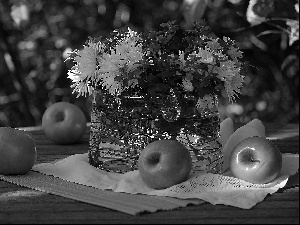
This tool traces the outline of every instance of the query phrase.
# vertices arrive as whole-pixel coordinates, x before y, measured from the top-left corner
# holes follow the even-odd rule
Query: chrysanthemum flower
[[[186,64],[185,55],[183,51],[179,51],[179,62],[181,69],[185,67]]]
[[[68,59],[73,59],[75,63],[71,70],[68,71],[68,76],[72,81],[73,83],[71,87],[74,88],[73,92],[78,92],[78,96],[82,95],[86,96],[87,94],[91,94],[91,86],[90,88],[91,83],[96,82],[97,78],[97,60],[98,54],[102,52],[105,46],[100,42],[95,43],[91,40],[87,43],[81,51],[77,50],[73,51]],[[74,56],[71,55],[76,55]]]
[[[224,81],[229,80],[233,77],[237,76],[240,72],[240,68],[236,66],[235,62],[228,60],[229,61],[221,62],[219,66],[214,67],[214,72],[218,74],[217,76],[220,80]]]
[[[239,94],[241,94],[241,89],[243,85],[244,81],[244,76],[240,75],[241,74],[237,74],[230,79],[226,80],[224,85],[225,89],[226,92],[230,102],[233,102],[238,95]]]
[[[182,85],[185,91],[190,92],[192,92],[194,89],[193,85],[191,81],[191,80],[184,78],[182,82]]]
[[[88,43],[81,51],[75,50],[72,54],[75,64],[68,74],[69,78],[73,81],[72,88],[81,95],[91,94],[93,89],[102,88],[107,90],[110,95],[119,96],[127,89],[137,87],[142,90],[141,94],[148,94],[154,96],[159,92],[165,92],[171,89],[175,89],[179,92],[188,92],[197,97],[206,95],[205,97],[199,100],[198,107],[200,108],[211,107],[214,102],[212,98],[219,93],[219,85],[222,84],[231,103],[239,93],[244,81],[242,74],[247,70],[242,70],[243,66],[241,61],[242,53],[231,39],[225,37],[222,39],[212,36],[206,36],[206,28],[200,23],[196,25],[194,32],[185,32],[185,38],[176,38],[178,27],[173,23],[169,23],[163,26],[166,30],[159,32],[153,32],[143,38],[136,32],[130,29],[126,31],[115,31],[113,36],[109,39],[106,45],[102,41],[90,40]],[[186,45],[185,49],[181,48]]]
[[[108,90],[110,94],[115,95],[119,95],[124,90],[129,87],[123,85],[123,81],[126,80],[133,86],[137,85],[136,78],[137,77],[131,78],[127,75],[139,67],[139,62],[143,59],[144,55],[142,45],[139,41],[139,37],[136,32],[129,29],[127,34],[115,47],[110,50],[110,53],[105,53],[99,60],[99,68],[98,72],[101,84]]]
[[[197,103],[196,106],[196,107],[200,112],[206,109],[212,109],[215,105],[214,97],[212,95],[208,94],[203,97],[204,98],[199,98]]]
[[[209,48],[203,49],[199,48],[198,52],[193,54],[192,55],[198,58],[200,62],[200,63],[204,63],[211,64],[214,62],[214,57],[212,52]]]

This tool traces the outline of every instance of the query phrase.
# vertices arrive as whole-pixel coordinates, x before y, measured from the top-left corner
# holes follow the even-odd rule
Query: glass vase
[[[218,108],[218,98],[215,96],[213,107],[205,108],[200,110],[196,107],[197,101],[193,96],[185,93],[177,95],[173,92],[166,95],[159,95],[154,98],[147,98],[137,95],[124,95],[120,97],[114,97],[99,90],[96,90],[93,95],[91,118],[89,161],[91,165],[100,169],[112,172],[124,173],[130,171],[137,170],[138,157],[142,150],[150,143],[157,140],[168,139],[176,139],[187,147],[190,151],[193,162],[193,172],[201,171],[215,173],[221,173],[222,169],[223,159],[220,141],[220,120]]]

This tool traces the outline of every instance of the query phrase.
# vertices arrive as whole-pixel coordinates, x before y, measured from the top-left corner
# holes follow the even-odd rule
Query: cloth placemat
[[[88,161],[88,153],[82,154],[72,155],[66,158],[50,163],[44,163],[34,166],[31,172],[23,176],[0,176],[0,180],[4,180],[11,183],[84,202],[101,206],[113,209],[130,214],[136,215],[142,212],[154,212],[158,210],[169,210],[187,206],[189,204],[200,204],[206,202],[213,204],[221,204],[228,205],[245,209],[250,209],[264,199],[268,194],[272,194],[289,184],[289,178],[297,173],[299,169],[299,155],[283,154],[283,164],[280,176],[273,181],[267,184],[253,184],[234,177],[228,172],[222,174],[200,173],[192,173],[187,181],[163,190],[156,190],[149,187],[144,183],[139,174],[138,170],[122,174],[103,171],[91,166]],[[221,122],[221,133],[223,149],[224,158],[228,160],[228,156],[233,144],[248,136],[256,134],[264,136],[264,126],[260,121],[255,120],[247,124],[242,128],[237,130],[232,134],[233,129],[229,129],[232,125],[232,121],[228,119]],[[296,179],[292,184],[298,184],[300,179]],[[252,127],[253,133],[249,132]]]
[[[8,182],[40,191],[95,205],[101,206],[133,215],[139,214],[143,212],[155,212],[159,210],[171,210],[192,204],[197,205],[206,202],[213,204],[224,204],[246,209],[250,209],[265,198],[269,194],[275,193],[279,188],[283,188],[286,184],[288,180],[289,175],[282,175],[271,183],[262,185],[252,184],[230,176],[230,172],[223,175],[217,174],[201,173],[193,174],[187,181],[163,190],[155,190],[145,185],[139,175],[138,171],[134,171],[123,174],[112,173],[100,170],[91,166],[88,162],[88,158],[87,153],[83,154],[78,154],[50,163],[44,163],[34,166],[32,171],[25,175],[19,176],[0,176],[0,179]],[[294,172],[289,169],[290,165],[290,160],[283,160],[283,171]]]
[[[204,201],[196,199],[188,199],[188,200],[166,197],[142,195],[134,195],[130,194],[113,192],[114,191],[103,190],[67,181],[56,177],[42,174],[31,170],[28,174],[20,176],[6,176],[0,175],[0,180],[46,193],[52,194],[82,202],[115,210],[132,215],[137,215],[146,212],[152,213],[161,210],[173,210],[178,208],[185,207],[190,204],[195,205],[204,203]]]
[[[245,209],[250,209],[265,198],[268,194],[272,194],[285,186],[289,178],[289,174],[282,174],[272,182],[267,184],[253,184],[234,177],[229,172],[222,175],[220,174],[200,173],[191,174],[188,180],[182,183],[163,190],[156,190],[146,185],[140,177],[138,170],[129,172],[124,174],[113,173],[100,170],[90,165],[88,161],[88,156],[86,152],[85,154],[77,154],[55,162],[36,165],[33,169],[34,170],[44,174],[54,176],[75,183],[93,187],[102,190],[111,190],[114,192],[134,194],[141,194],[155,196],[171,197],[181,199],[196,199],[203,200],[212,204],[221,204],[233,206]],[[283,167],[282,171],[287,171],[286,167],[289,167],[289,160],[283,160]]]

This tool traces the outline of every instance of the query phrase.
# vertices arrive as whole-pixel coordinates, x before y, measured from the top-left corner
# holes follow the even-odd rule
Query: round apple
[[[2,127],[0,130],[0,175],[23,175],[29,172],[35,164],[37,156],[36,146],[34,138],[27,132],[22,130],[14,129],[15,128]]]
[[[59,102],[55,103],[48,108],[43,115],[42,120],[42,126],[44,130],[46,135],[54,142],[58,144],[72,144],[78,142],[82,137],[86,129],[86,118],[82,110],[75,105],[67,102]]]
[[[138,164],[138,168],[140,175],[145,183],[149,186],[155,189],[164,189],[185,181],[187,180],[192,168],[192,161],[190,153],[188,149],[182,144],[175,140],[161,140],[150,143],[142,152],[139,157]]]
[[[278,177],[280,173],[282,165],[282,155],[279,149],[270,141],[264,137],[249,137],[238,143],[232,151],[230,157],[230,169],[234,176],[236,177],[252,183],[259,184],[269,183]]]

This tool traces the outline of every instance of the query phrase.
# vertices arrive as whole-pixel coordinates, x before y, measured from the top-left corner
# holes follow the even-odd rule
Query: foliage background
[[[0,2],[0,126],[18,127],[40,125],[42,116],[47,107],[56,102],[67,101],[75,104],[81,108],[89,120],[90,112],[90,99],[82,97],[76,98],[70,87],[70,81],[67,77],[67,72],[72,66],[72,62],[65,62],[68,52],[74,49],[80,49],[89,36],[94,37],[101,36],[105,37],[115,29],[125,26],[129,26],[136,31],[141,32],[159,28],[161,23],[173,20],[181,22],[182,26],[187,26],[187,20],[183,13],[183,4],[194,0],[53,0],[5,0]],[[258,118],[266,122],[299,122],[299,39],[289,46],[289,31],[286,25],[286,19],[299,20],[299,15],[295,10],[296,0],[256,0],[261,2],[256,12],[268,19],[264,22],[254,25],[247,21],[248,0],[205,0],[205,7],[202,16],[218,37],[227,36],[235,40],[244,53],[246,59],[254,66],[251,70],[251,76],[247,77],[245,86],[239,99],[233,104],[228,104],[227,100],[221,98],[220,105],[221,118],[230,116],[237,122],[247,122],[254,118]],[[11,14],[13,7],[25,5],[29,12],[29,17],[18,21],[14,20]],[[269,7],[270,2],[275,4]]]

